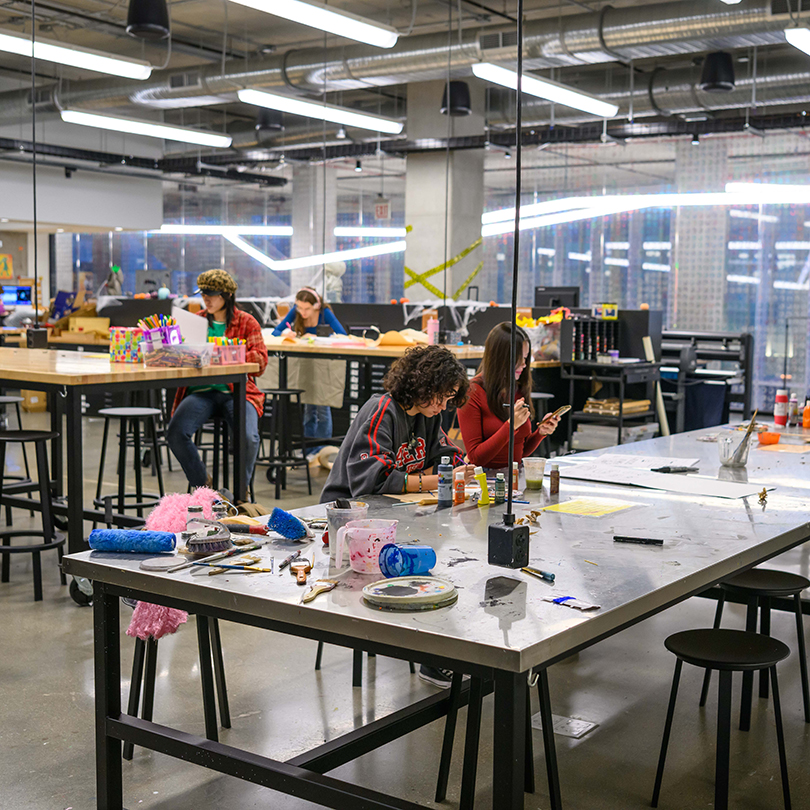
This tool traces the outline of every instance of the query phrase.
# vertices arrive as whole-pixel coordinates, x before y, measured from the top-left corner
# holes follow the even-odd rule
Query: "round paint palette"
[[[140,569],[148,571],[165,571],[178,563],[184,561],[182,557],[173,553],[172,555],[157,556],[144,559],[140,564]]]
[[[448,581],[428,576],[407,576],[380,580],[363,587],[363,596],[369,604],[379,607],[408,610],[431,609],[445,606],[454,603],[458,596],[455,586]]]

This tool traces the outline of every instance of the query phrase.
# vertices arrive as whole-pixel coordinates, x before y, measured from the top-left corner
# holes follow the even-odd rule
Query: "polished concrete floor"
[[[95,807],[93,709],[92,610],[74,605],[58,578],[54,554],[44,565],[45,601],[33,603],[29,559],[13,559],[10,583],[0,585],[0,806],[17,810],[84,810]],[[579,740],[556,736],[564,805],[569,810],[648,807],[674,662],[662,642],[672,631],[711,624],[715,603],[694,598],[550,669],[553,712],[597,723],[597,727]],[[327,646],[322,671],[314,672],[315,643],[223,622],[222,633],[233,726],[220,734],[222,741],[283,760],[434,692],[399,660],[376,658],[367,663],[362,688],[351,688],[351,651]],[[131,810],[201,810],[212,807],[298,809],[314,805],[137,748],[133,761],[123,763],[125,806]],[[432,803],[443,722],[436,723],[334,771],[334,775],[432,807],[457,807],[465,711],[461,716],[447,802]],[[702,672],[685,667],[660,807],[668,810],[713,806],[716,694],[714,688],[705,711],[697,707]],[[771,701],[755,699],[751,732],[732,731],[731,807],[768,810],[782,806]],[[187,626],[160,642],[154,719],[196,734],[204,733],[194,627]],[[794,808],[810,808],[810,725],[803,722],[797,659],[793,656],[779,667]],[[476,807],[498,808],[491,795],[491,697],[485,705]],[[85,485],[88,495],[94,490],[101,422],[88,422]],[[540,732],[535,731],[537,793],[526,796],[526,808],[548,808]],[[807,574],[810,560],[807,548],[792,551],[771,564]],[[285,508],[309,503],[301,472],[291,474]],[[777,614],[772,632],[795,649],[793,616]],[[123,696],[127,698],[133,641],[122,638]],[[262,475],[257,477],[257,501],[273,506],[272,492]],[[729,606],[724,625],[742,627],[742,609]],[[26,427],[45,426],[43,415],[24,415]],[[184,489],[182,474],[167,474],[167,485]],[[123,627],[129,621],[130,609],[122,607]],[[15,520],[23,524],[29,517],[15,510]],[[112,485],[114,465],[111,458],[107,475]]]

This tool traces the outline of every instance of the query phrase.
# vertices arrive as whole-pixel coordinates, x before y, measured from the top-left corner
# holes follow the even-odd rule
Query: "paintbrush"
[[[755,410],[744,436],[738,447],[736,449],[731,459],[732,463],[739,463],[755,426],[755,422],[758,410]]]
[[[211,562],[258,549],[265,543],[263,542],[254,542],[253,544],[240,546],[221,552],[210,555],[197,561],[188,560],[184,562],[167,569],[167,573],[173,573],[184,569],[190,567],[194,564]]]
[[[194,566],[213,567],[229,570],[238,570],[252,572],[274,573],[273,568],[259,568],[254,566],[221,564],[217,563],[210,563],[201,561],[190,563]]]

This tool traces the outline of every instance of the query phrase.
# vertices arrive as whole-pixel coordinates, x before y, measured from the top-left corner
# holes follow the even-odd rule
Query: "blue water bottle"
[[[438,507],[451,507],[453,503],[453,470],[449,456],[442,456],[441,462],[438,466]]]

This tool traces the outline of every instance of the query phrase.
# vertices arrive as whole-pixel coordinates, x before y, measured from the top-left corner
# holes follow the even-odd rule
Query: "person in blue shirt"
[[[294,305],[273,331],[273,336],[280,336],[285,333],[291,333],[299,337],[305,334],[317,334],[318,325],[328,324],[334,333],[345,335],[346,331],[329,306],[313,287],[303,287],[296,293]],[[333,429],[331,408],[327,405],[304,404],[304,436],[316,438],[331,438]],[[316,457],[322,447],[315,447],[310,450],[309,457]]]

